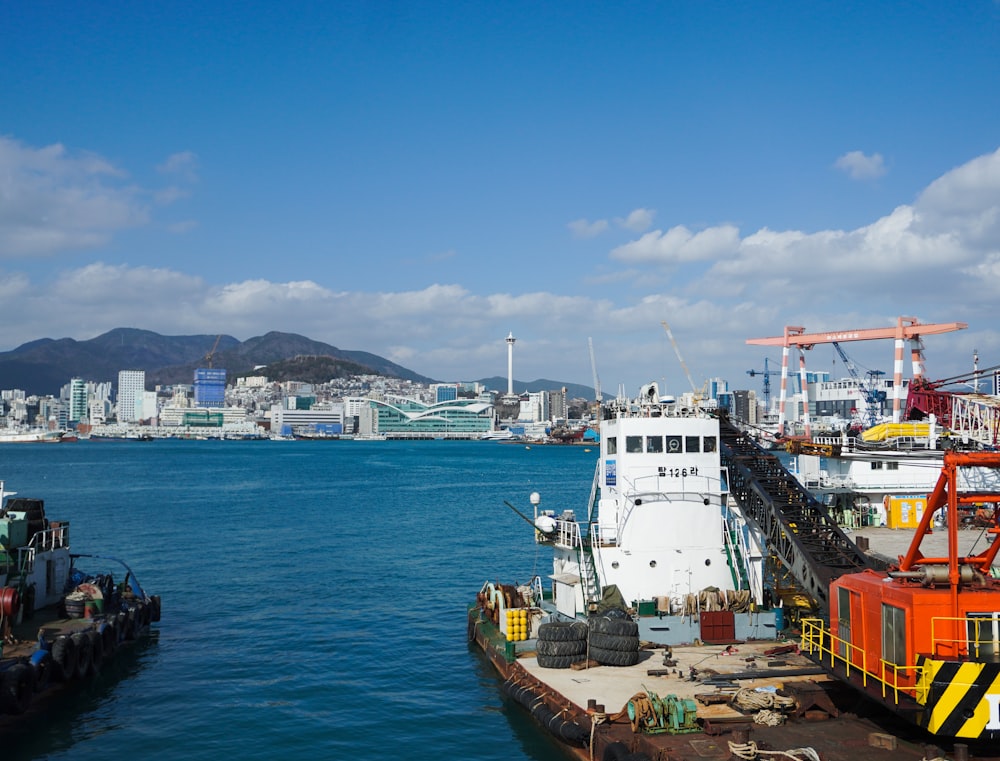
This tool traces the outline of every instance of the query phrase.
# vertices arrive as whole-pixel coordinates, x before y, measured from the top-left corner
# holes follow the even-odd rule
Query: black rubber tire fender
[[[113,621],[105,621],[100,625],[98,630],[101,635],[103,655],[106,660],[111,658],[117,648],[118,643]]]
[[[539,640],[537,644],[536,650],[539,655],[556,656],[574,655],[585,654],[587,649],[587,640],[561,641],[555,641]]]
[[[97,629],[92,629],[86,632],[87,637],[90,642],[91,650],[90,674],[95,675],[99,673],[101,665],[104,659],[103,639],[100,633]]]
[[[2,697],[0,701],[7,712],[14,714],[23,714],[30,705],[34,692],[34,673],[29,665],[22,663],[17,663],[2,673]]]
[[[638,624],[630,619],[612,619],[604,617],[594,617],[589,620],[589,627],[591,632],[621,636],[638,636]]]
[[[53,641],[51,649],[52,657],[56,667],[55,674],[59,680],[66,682],[75,678],[78,656],[76,644],[69,635],[61,635]]]
[[[538,628],[536,633],[537,639],[551,642],[558,641],[571,641],[586,640],[587,636],[587,626],[581,622],[554,621],[541,624]]]
[[[70,636],[76,647],[77,655],[76,669],[74,675],[78,679],[83,679],[90,673],[93,654],[92,648],[92,644],[87,632],[77,632]]]
[[[558,656],[538,654],[537,659],[538,665],[543,668],[560,669],[568,668],[574,663],[584,660],[586,656],[585,654]]]
[[[639,660],[639,651],[633,651],[629,652],[617,650],[608,650],[592,647],[590,649],[590,657],[596,660],[602,665],[617,666],[629,666],[637,664]]]
[[[33,653],[29,661],[31,667],[34,672],[34,676],[35,692],[42,692],[49,686],[56,668],[51,652],[40,649]]]
[[[602,761],[623,761],[629,753],[628,747],[623,742],[617,741],[611,743],[606,747],[602,756]]]
[[[637,636],[605,634],[598,632],[591,632],[589,641],[591,647],[606,650],[635,651],[639,650],[639,639]]]
[[[150,597],[151,607],[151,622],[159,622],[161,618],[161,599],[159,595],[154,595]]]

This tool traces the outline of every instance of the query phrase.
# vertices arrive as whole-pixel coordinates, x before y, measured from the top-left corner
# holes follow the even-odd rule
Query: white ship
[[[693,403],[685,404],[661,395],[655,383],[644,386],[638,400],[619,399],[604,408],[600,428],[600,453],[590,497],[581,517],[569,510],[558,513],[544,508],[540,495],[532,494],[537,541],[553,547],[552,602],[557,612],[567,618],[584,617],[602,607],[610,593],[638,611],[642,639],[666,643],[692,641],[700,636],[698,617],[702,611],[728,610],[749,615],[735,615],[736,637],[774,637],[774,614],[758,612],[764,597],[762,542],[729,495],[727,473],[720,460],[720,428],[718,418]]]

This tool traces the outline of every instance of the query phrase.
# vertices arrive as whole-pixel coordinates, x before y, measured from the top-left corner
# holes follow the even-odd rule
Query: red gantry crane
[[[806,438],[811,438],[805,358],[804,352],[818,344],[841,343],[851,341],[894,339],[895,345],[893,384],[893,423],[900,422],[903,388],[902,380],[904,341],[910,341],[914,381],[923,378],[923,357],[921,337],[925,335],[941,334],[966,329],[968,325],[961,322],[922,324],[914,317],[899,317],[895,327],[835,331],[807,334],[804,327],[786,325],[783,336],[752,339],[746,340],[747,345],[781,346],[783,350],[779,404],[779,437],[784,435],[789,352],[792,346],[799,348],[800,374],[804,398],[803,420]]]

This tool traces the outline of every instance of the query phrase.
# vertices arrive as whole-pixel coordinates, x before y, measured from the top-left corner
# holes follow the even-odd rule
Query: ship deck
[[[664,761],[693,761],[697,759],[776,758],[776,752],[809,747],[824,761],[856,761],[860,759],[975,759],[979,761],[1000,761],[997,749],[962,745],[953,746],[918,729],[824,672],[795,648],[796,639],[738,642],[731,645],[687,645],[644,649],[636,666],[620,667],[592,665],[588,668],[551,669],[539,667],[530,641],[519,643],[518,658],[508,664],[485,628],[470,624],[470,637],[475,639],[508,682],[527,688],[561,716],[575,720],[592,738],[586,747],[570,748],[579,759],[604,759],[611,743],[622,743],[628,751]],[[684,734],[634,732],[627,710],[630,700],[650,694],[694,701],[701,732]],[[753,723],[754,706],[738,710],[729,700],[745,688],[763,696],[774,690],[797,698],[797,705],[780,725],[771,726]],[[872,551],[894,559],[907,551],[914,531],[868,527],[854,531],[856,537],[867,537]],[[960,531],[960,551],[964,553],[987,540],[978,530]],[[942,530],[925,538],[923,548],[931,553],[939,542],[943,551],[948,535]]]

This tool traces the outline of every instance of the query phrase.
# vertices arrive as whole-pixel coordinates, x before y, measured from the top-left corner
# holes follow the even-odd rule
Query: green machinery
[[[627,709],[633,732],[638,733],[657,734],[661,733],[680,734],[702,731],[697,722],[695,701],[670,694],[661,699],[656,693],[647,690],[645,695],[639,693],[628,702]]]

